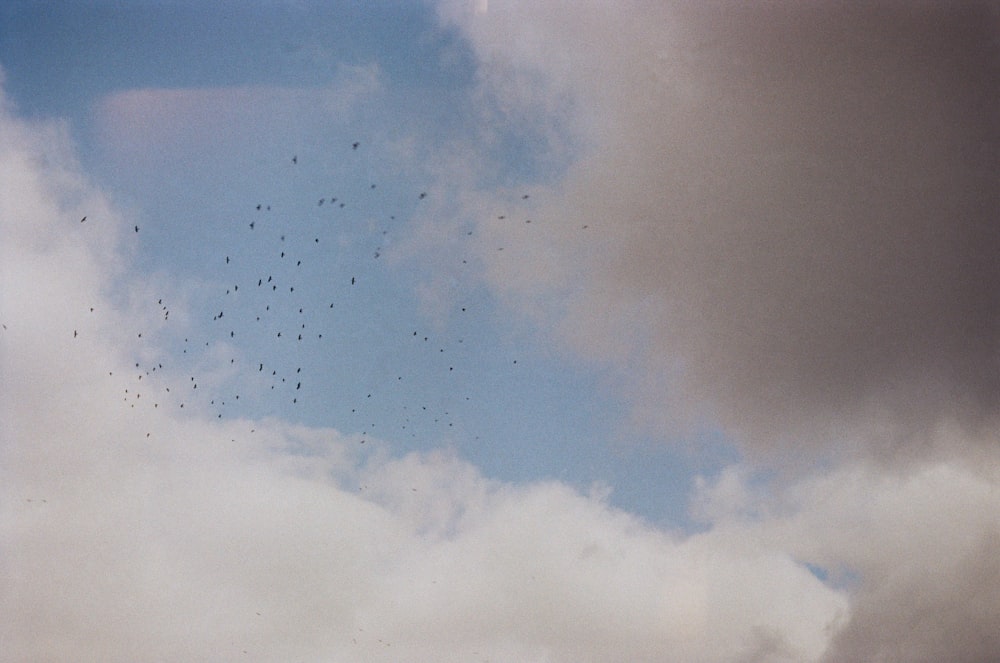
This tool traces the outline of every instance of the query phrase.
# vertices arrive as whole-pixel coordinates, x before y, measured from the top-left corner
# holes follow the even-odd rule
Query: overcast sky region
[[[809,662],[983,662],[1000,660],[1000,62],[1000,3],[558,2],[475,0],[429,2],[12,2],[0,9],[0,660],[16,662],[252,661]]]

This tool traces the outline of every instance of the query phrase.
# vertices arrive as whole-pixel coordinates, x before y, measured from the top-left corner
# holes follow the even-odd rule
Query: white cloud
[[[996,458],[990,463],[975,466],[960,461],[927,463],[898,472],[867,465],[844,466],[797,480],[783,490],[765,494],[737,468],[722,473],[715,482],[703,482],[694,502],[712,514],[713,534],[776,547],[826,572],[832,585],[853,589],[851,619],[843,622],[824,661],[928,661],[941,660],[976,661],[992,659],[1000,648],[997,634],[1000,617],[994,598],[1000,590],[996,561],[1000,552],[1000,499]]]
[[[710,533],[687,537],[662,532],[607,505],[599,492],[588,498],[557,482],[519,486],[488,480],[467,463],[444,452],[393,458],[373,440],[364,445],[335,431],[292,427],[280,421],[210,420],[167,390],[171,377],[135,370],[134,359],[157,354],[152,342],[133,333],[158,318],[145,296],[129,298],[129,289],[147,292],[146,276],[128,267],[130,224],[82,174],[64,129],[50,123],[30,124],[7,113],[0,117],[0,224],[4,290],[1,303],[3,365],[0,530],[0,636],[7,660],[100,661],[163,660],[426,660],[649,661],[815,660],[825,648],[828,624],[843,617],[847,601],[779,549]]]

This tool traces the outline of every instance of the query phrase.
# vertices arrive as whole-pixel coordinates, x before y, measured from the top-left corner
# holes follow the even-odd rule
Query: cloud
[[[516,122],[567,127],[573,158],[560,170],[549,170],[525,200],[511,191],[484,190],[468,199],[465,215],[476,220],[485,279],[513,311],[551,333],[555,344],[608,367],[618,380],[636,419],[662,438],[720,424],[749,460],[699,482],[691,512],[705,521],[713,539],[784,551],[851,596],[851,610],[830,626],[826,661],[993,660],[1000,649],[996,608],[998,430],[998,202],[998,11],[994,2],[953,5],[879,3],[847,7],[826,3],[652,3],[563,5],[498,1],[477,15],[460,2],[440,4],[441,21],[460,29],[477,55],[483,99],[503,98]],[[762,626],[746,661],[786,652],[783,638]]]
[[[830,626],[843,619],[848,600],[780,549],[708,533],[688,536],[664,532],[607,505],[599,490],[587,497],[558,482],[517,485],[488,480],[468,463],[445,452],[393,457],[386,446],[330,430],[294,426],[278,420],[214,420],[190,401],[182,410],[169,368],[153,372],[150,358],[171,359],[147,331],[165,322],[150,296],[156,281],[132,264],[138,241],[128,219],[83,173],[63,123],[23,121],[7,109],[0,117],[0,258],[4,287],[0,305],[2,366],[0,472],[0,637],[8,660],[366,660],[456,661],[479,660],[593,661],[610,660],[815,660],[825,650]]]
[[[382,75],[377,65],[351,66],[342,64],[336,67],[336,74],[328,86],[309,88],[267,86],[241,86],[218,88],[146,88],[120,90],[101,99],[94,109],[97,142],[120,158],[143,164],[161,165],[164,161],[190,159],[193,153],[209,159],[213,151],[222,154],[241,148],[246,149],[248,128],[262,129],[257,134],[274,136],[269,143],[282,144],[285,151],[302,140],[291,129],[308,121],[310,132],[323,132],[326,125],[353,117],[384,92]]]
[[[996,517],[1000,507],[997,462],[983,466],[959,462],[927,463],[906,472],[885,472],[868,464],[846,465],[802,479],[783,490],[762,491],[746,473],[735,468],[702,485],[694,501],[701,513],[710,513],[714,534],[776,547],[822,571],[831,585],[852,590],[851,615],[835,633],[823,661],[929,661],[940,660],[975,661],[992,660],[1000,649],[997,627],[1000,617],[994,598],[1000,589],[997,572],[1000,532]]]
[[[928,430],[942,421],[958,421],[971,433],[995,424],[998,401],[997,341],[998,239],[994,219],[998,205],[997,10],[986,2],[943,6],[888,3],[847,8],[823,4],[700,5],[633,3],[626,8],[597,3],[562,6],[510,2],[476,15],[445,2],[443,19],[459,26],[479,56],[482,85],[517,108],[558,108],[558,121],[570,128],[580,156],[523,207],[532,229],[484,223],[487,233],[503,233],[505,253],[488,255],[491,283],[521,309],[538,313],[581,353],[615,365],[632,386],[636,416],[661,430],[706,419],[719,421],[754,452],[812,456],[832,453],[834,441],[849,439],[852,449],[892,458],[927,451]],[[533,80],[528,101],[508,92],[522,81]],[[507,252],[536,257],[528,271]]]
[[[441,10],[467,34],[482,59],[483,102],[510,101],[498,111],[510,134],[548,114],[529,134],[556,142],[560,155],[541,186],[464,193],[447,204],[447,218],[477,218],[478,265],[508,304],[625,377],[638,416],[656,427],[715,415],[759,454],[782,463],[796,453],[833,456],[825,465],[772,479],[743,464],[701,481],[692,503],[706,530],[693,534],[663,531],[559,482],[519,485],[490,480],[462,459],[443,451],[395,457],[379,441],[272,420],[213,420],[191,402],[181,411],[169,370],[140,378],[133,364],[164,355],[152,332],[161,321],[147,294],[163,287],[134,267],[132,222],[81,171],[65,124],[24,122],[5,105],[0,120],[0,368],[0,640],[11,660],[381,660],[694,661],[991,660],[997,653],[997,460],[989,374],[992,237],[981,213],[992,201],[983,181],[995,164],[995,134],[984,110],[992,100],[974,45],[997,14],[931,8],[834,14],[822,7],[706,10],[650,4],[615,10],[604,4],[506,6],[497,0],[478,15]],[[869,462],[904,438],[936,451],[900,464]],[[472,163],[476,152],[457,149],[441,171]],[[137,155],[156,140],[139,131]],[[473,187],[475,167],[461,181]]]

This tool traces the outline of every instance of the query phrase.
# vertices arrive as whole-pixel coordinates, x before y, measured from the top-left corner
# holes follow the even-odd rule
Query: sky
[[[1000,658],[1000,231],[1000,6],[994,3],[827,3],[541,2],[445,0],[425,3],[177,2],[4,3],[0,15],[0,647],[10,661],[986,661]]]

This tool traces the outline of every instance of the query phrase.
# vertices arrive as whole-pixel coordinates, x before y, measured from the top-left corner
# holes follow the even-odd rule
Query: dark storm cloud
[[[557,90],[575,89],[577,126],[594,149],[568,172],[559,203],[537,212],[569,231],[587,227],[606,249],[571,274],[584,282],[567,326],[587,353],[641,358],[627,368],[639,385],[635,399],[643,413],[671,408],[673,422],[708,412],[759,449],[808,435],[817,440],[862,436],[882,452],[947,418],[975,428],[995,415],[1000,401],[1000,365],[998,361],[1000,162],[1000,14],[993,6],[945,4],[721,3],[635,9],[612,15],[596,6],[520,18],[532,27],[507,55],[502,41],[477,33],[488,71],[501,71],[505,59],[529,67],[550,68]],[[651,388],[669,368],[683,375],[675,392]],[[650,323],[639,332],[620,323],[638,308]]]
[[[962,663],[975,663],[995,660],[1000,648],[1000,606],[996,599],[1000,574],[1000,533],[993,531],[972,542],[972,550],[958,560],[945,560],[932,571],[940,589],[929,588],[926,579],[907,578],[901,582],[897,579],[859,597],[850,624],[833,639],[823,661],[830,663],[859,663],[873,660],[924,663],[946,660]]]
[[[702,95],[680,125],[660,134],[656,152],[646,151],[645,176],[657,202],[613,274],[631,288],[662,293],[677,304],[678,319],[667,320],[662,349],[686,355],[689,381],[700,396],[721,400],[723,418],[759,439],[772,436],[790,421],[819,421],[887,413],[908,432],[950,415],[970,423],[995,412],[1000,394],[1000,365],[997,361],[1000,276],[998,220],[998,136],[1000,121],[997,13],[975,8],[886,6],[860,9],[786,5],[698,13],[698,34],[712,36],[711,48],[694,48]],[[652,136],[647,124],[635,124],[636,138]],[[666,105],[662,122],[675,123]]]
[[[505,252],[487,260],[489,282],[527,315],[544,323],[579,354],[612,367],[636,417],[667,438],[683,423],[719,423],[750,452],[748,461],[714,482],[711,525],[739,540],[767,538],[850,586],[850,613],[825,625],[831,640],[822,661],[997,660],[997,504],[1000,367],[998,361],[1000,118],[1000,10],[996,3],[622,3],[578,2],[572,6],[496,0],[485,15],[445,14],[461,25],[478,54],[483,85],[502,92],[513,87],[537,108],[559,108],[539,103],[541,85],[518,87],[511,68],[543,73],[550,97],[574,100],[559,122],[579,134],[579,158],[547,188],[531,192],[532,235],[492,222],[478,227],[490,240],[502,238]],[[812,660],[788,652],[782,639],[763,628],[745,656]],[[761,462],[771,471],[792,470],[771,481],[755,477]],[[510,104],[530,105],[509,93]]]

